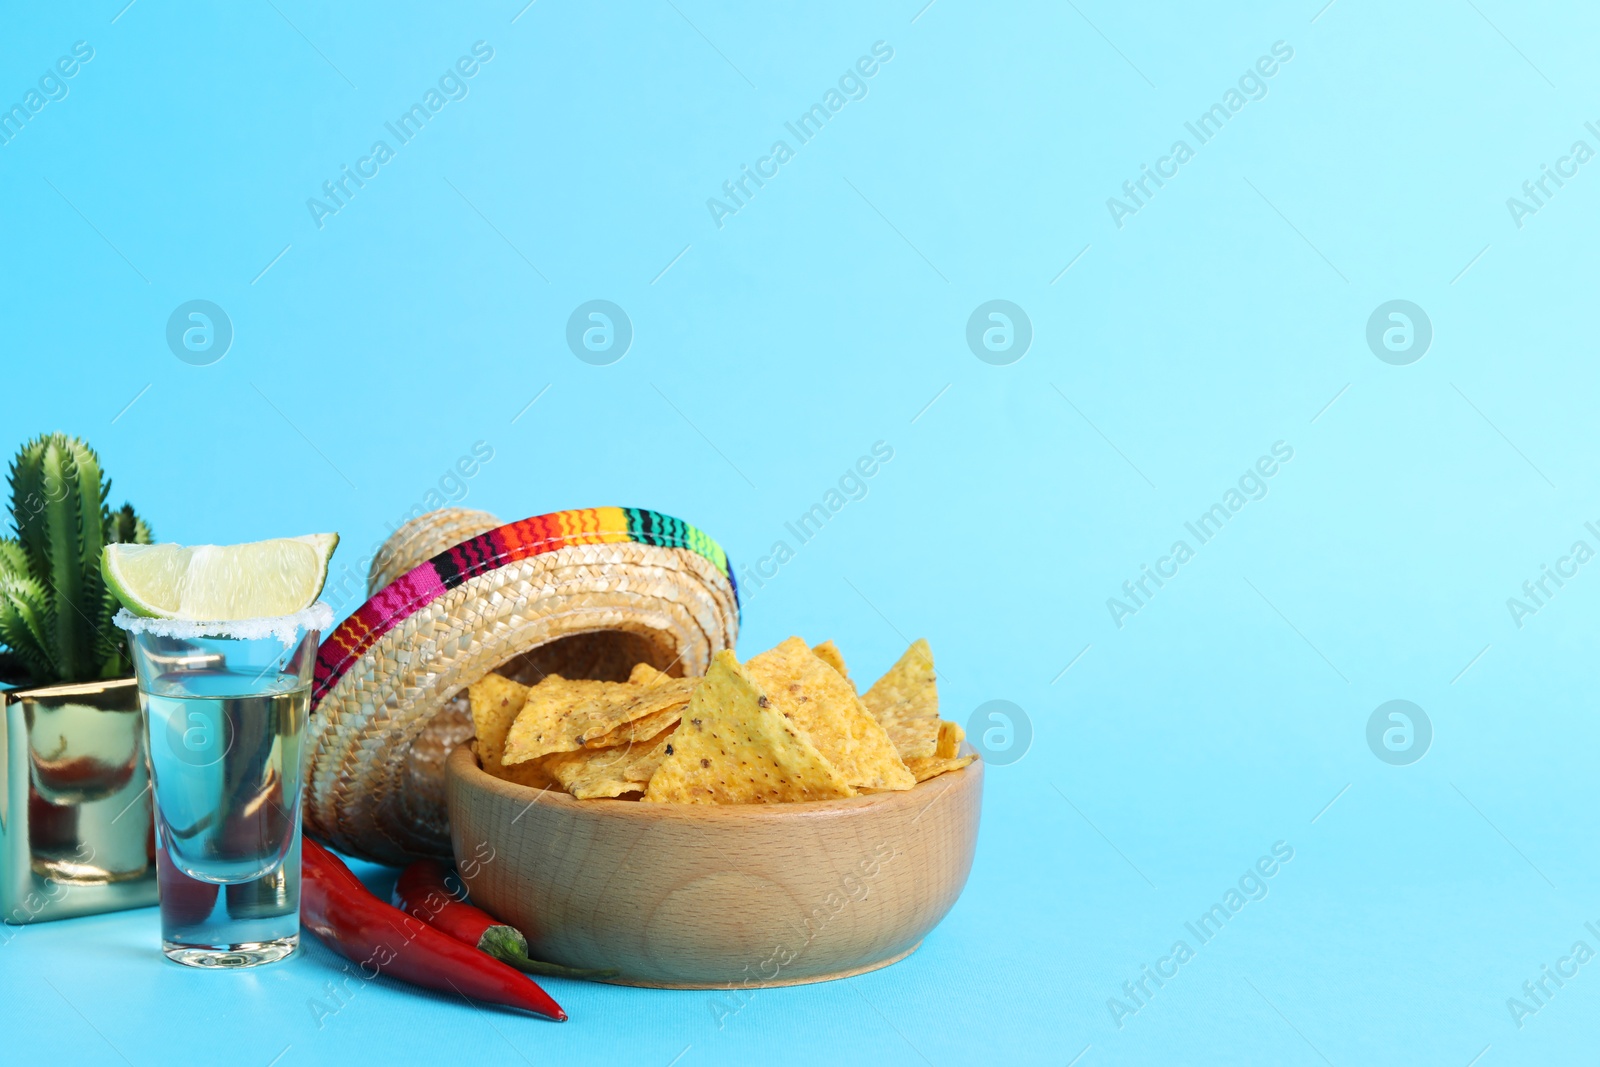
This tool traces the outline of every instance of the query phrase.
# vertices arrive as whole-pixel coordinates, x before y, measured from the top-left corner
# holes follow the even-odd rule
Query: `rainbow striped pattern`
[[[736,606],[740,597],[733,571],[722,548],[701,530],[681,520],[647,509],[604,507],[550,513],[511,523],[466,541],[416,567],[380,591],[345,620],[320,644],[312,696],[313,708],[352,665],[389,630],[442,595],[470,579],[523,559],[577,545],[626,542],[692,550],[716,566],[733,586]]]

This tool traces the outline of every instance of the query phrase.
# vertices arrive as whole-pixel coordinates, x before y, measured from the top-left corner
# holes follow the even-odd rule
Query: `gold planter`
[[[142,715],[134,678],[0,692],[5,719],[0,734],[0,921],[26,923],[153,905],[157,902],[152,803]]]

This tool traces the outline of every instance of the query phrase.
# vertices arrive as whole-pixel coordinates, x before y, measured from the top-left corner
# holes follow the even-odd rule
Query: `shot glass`
[[[162,952],[177,963],[204,968],[238,968],[273,962],[294,953],[299,939],[301,784],[309,699],[319,635],[331,622],[331,611],[320,603],[292,617],[208,623],[138,618],[123,611],[115,622],[128,632],[146,727],[154,797]]]

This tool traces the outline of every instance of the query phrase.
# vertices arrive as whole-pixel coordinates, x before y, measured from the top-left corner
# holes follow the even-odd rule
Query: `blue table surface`
[[[329,601],[352,611],[374,546],[410,513],[451,501],[509,518],[598,503],[649,506],[700,524],[726,547],[744,580],[743,656],[795,634],[838,641],[858,678],[872,679],[917,635],[932,640],[946,716],[979,723],[990,757],[981,840],[965,895],[917,953],[895,967],[847,981],[758,993],[730,1015],[713,995],[549,982],[573,1018],[559,1027],[373,981],[329,1017],[315,1010],[340,962],[320,945],[249,975],[197,974],[160,960],[151,909],[2,931],[3,1062],[297,1064],[367,1062],[1054,1064],[1538,1064],[1591,1062],[1600,989],[1593,622],[1600,586],[1593,307],[1600,136],[1593,5],[1498,0],[1003,4],[916,0],[741,5],[695,0],[180,5],[167,0],[88,0],[0,11],[0,106],[1,269],[6,451],[48,429],[84,434],[163,540],[211,544],[337,529]],[[1190,927],[1217,903],[1229,918],[1203,940]],[[859,480],[849,473],[878,443],[893,456]],[[826,521],[803,539],[790,526],[820,502]],[[981,708],[1011,702],[1011,732]]]

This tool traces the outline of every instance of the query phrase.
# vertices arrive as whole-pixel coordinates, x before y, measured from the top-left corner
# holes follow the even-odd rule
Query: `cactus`
[[[119,605],[106,589],[100,570],[102,546],[112,542],[150,543],[150,531],[129,504],[112,513],[104,503],[110,488],[95,453],[83,441],[57,433],[39,437],[22,448],[10,467],[11,516],[16,536],[0,540],[0,682],[37,685],[121,677],[131,672],[124,636],[109,621]]]

